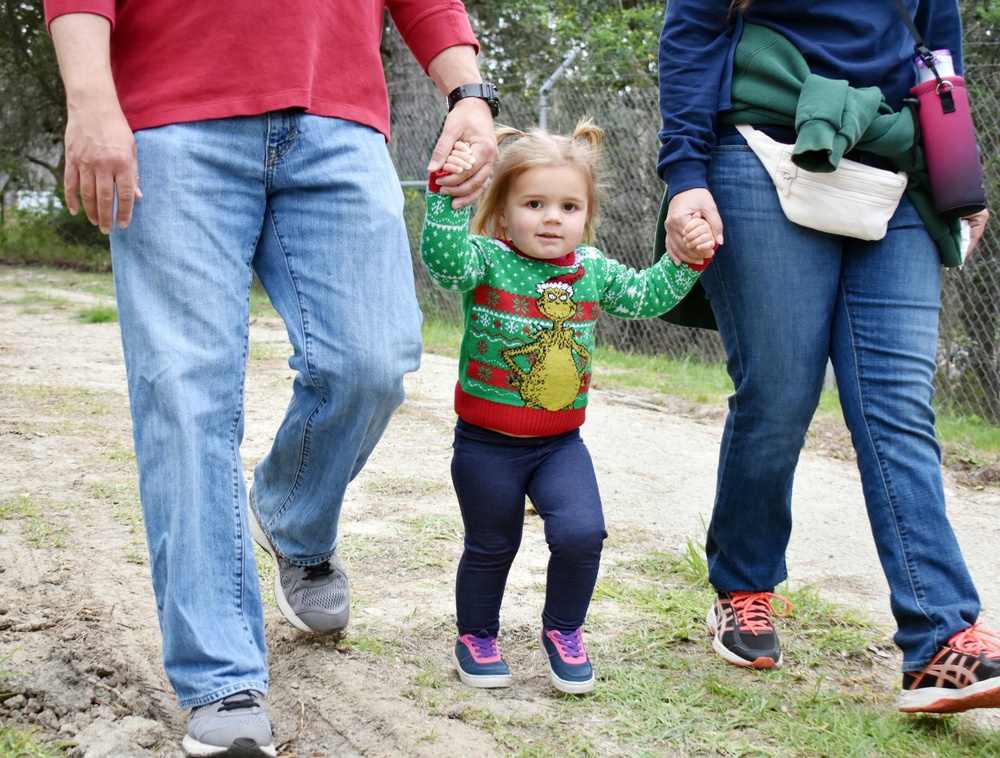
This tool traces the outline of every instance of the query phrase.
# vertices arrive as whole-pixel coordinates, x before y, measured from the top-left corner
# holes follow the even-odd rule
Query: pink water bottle
[[[987,207],[982,171],[966,86],[963,77],[955,75],[950,52],[946,50],[937,50],[932,53],[933,70],[924,59],[918,56],[915,61],[919,82],[910,91],[919,104],[919,122],[935,209],[942,217],[951,219],[972,215]]]

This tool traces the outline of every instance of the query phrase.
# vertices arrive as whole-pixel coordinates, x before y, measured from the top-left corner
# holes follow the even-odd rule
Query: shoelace
[[[990,658],[1000,658],[1000,637],[985,629],[981,628],[982,624],[978,623],[952,636],[948,642],[949,646],[963,653],[976,657],[983,653]]]
[[[486,635],[484,636],[474,636],[469,638],[471,645],[472,643],[474,660],[487,659],[499,656],[496,637]]]
[[[303,567],[305,572],[304,579],[308,581],[312,581],[326,578],[332,574],[333,570],[329,560],[322,563],[311,566]]]
[[[564,634],[556,630],[550,638],[560,649],[560,651],[565,658],[586,658],[582,637],[580,630],[576,630],[568,634]]]
[[[760,632],[769,632],[774,630],[771,621],[771,614],[780,617],[787,617],[794,606],[786,597],[767,592],[734,592],[729,594],[737,622],[756,636]],[[781,601],[785,606],[783,612],[778,612],[774,605],[775,600]]]
[[[253,708],[259,705],[257,698],[250,690],[246,690],[234,694],[223,699],[222,704],[219,708],[219,711],[229,711]]]

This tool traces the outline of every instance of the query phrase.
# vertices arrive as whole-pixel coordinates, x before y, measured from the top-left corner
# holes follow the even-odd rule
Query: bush
[[[110,249],[107,237],[91,226],[84,216],[72,217],[65,209],[52,214],[42,214],[34,212],[17,211],[7,214],[4,226],[0,231],[0,263],[15,265],[42,265],[103,273],[111,271]]]

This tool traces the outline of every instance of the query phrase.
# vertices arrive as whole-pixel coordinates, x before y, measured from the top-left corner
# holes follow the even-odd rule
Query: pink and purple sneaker
[[[497,638],[484,631],[480,631],[477,635],[465,634],[458,637],[455,644],[453,655],[453,661],[462,682],[469,686],[481,688],[497,688],[510,686],[512,681],[510,672],[497,647]]]
[[[582,629],[577,629],[567,634],[553,629],[543,629],[541,636],[541,644],[547,656],[551,680],[555,688],[563,693],[578,694],[593,691],[595,682],[594,673],[582,640]]]

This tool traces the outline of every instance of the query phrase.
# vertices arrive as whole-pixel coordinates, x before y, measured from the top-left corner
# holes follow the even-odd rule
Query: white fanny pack
[[[907,185],[907,173],[883,170],[848,159],[841,159],[835,171],[826,173],[811,172],[797,166],[791,159],[793,146],[775,141],[764,133],[746,124],[735,126],[767,170],[776,188],[781,206],[787,218],[794,223],[828,233],[868,240],[878,240],[885,236],[888,224]]]

